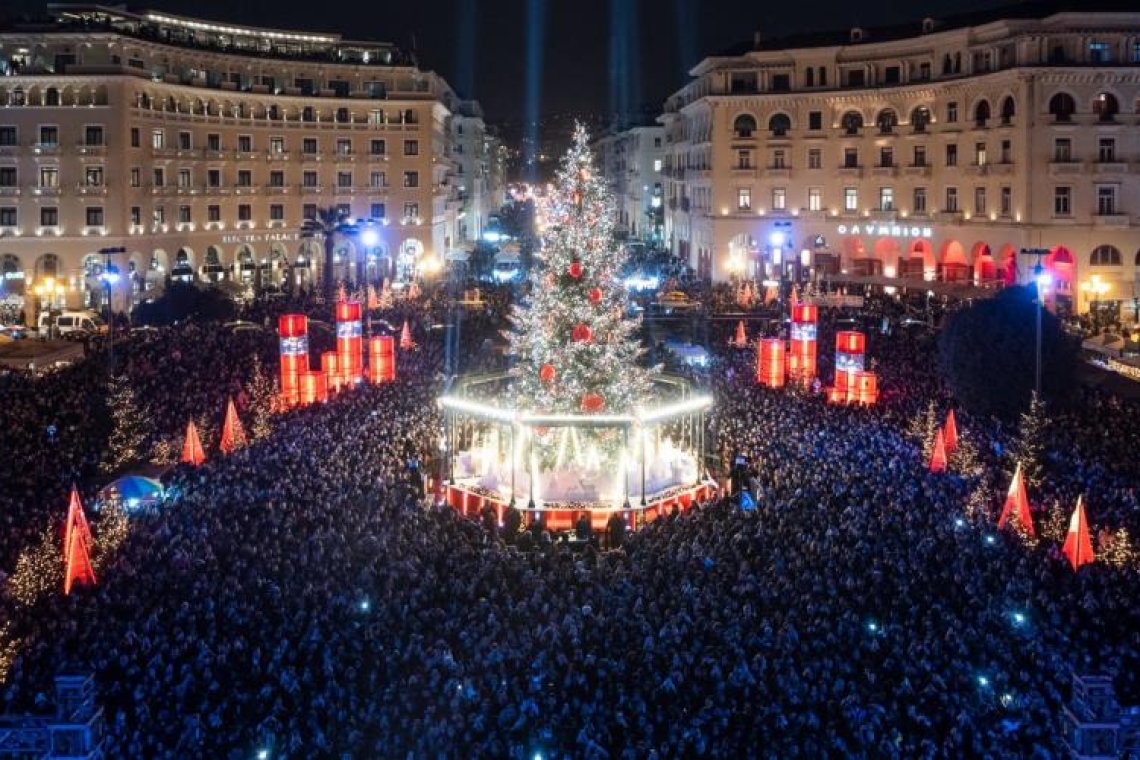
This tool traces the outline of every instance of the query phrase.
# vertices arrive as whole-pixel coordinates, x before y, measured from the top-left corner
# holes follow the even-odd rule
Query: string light
[[[31,606],[44,595],[60,588],[63,578],[62,549],[54,531],[49,526],[41,533],[39,541],[34,545],[26,549],[18,556],[14,570],[8,582],[10,596],[22,605]]]

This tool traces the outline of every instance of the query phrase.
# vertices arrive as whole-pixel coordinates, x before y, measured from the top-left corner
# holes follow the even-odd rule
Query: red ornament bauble
[[[583,412],[590,413],[594,413],[602,411],[605,406],[605,401],[603,395],[596,393],[587,393],[582,398],[580,407]]]
[[[575,342],[589,342],[592,338],[592,331],[590,327],[582,322],[573,327],[571,338]]]
[[[581,278],[583,274],[583,267],[580,261],[575,260],[570,265],[568,271],[569,275],[574,278],[577,279]]]
[[[551,364],[543,364],[539,370],[539,377],[542,382],[547,383],[553,382],[556,376],[556,370]]]
[[[547,427],[539,426],[534,428],[535,433],[539,438],[544,437],[548,434],[549,430]]]
[[[603,298],[603,291],[599,288],[595,287],[590,290],[588,295],[591,303],[595,305],[600,304]]]

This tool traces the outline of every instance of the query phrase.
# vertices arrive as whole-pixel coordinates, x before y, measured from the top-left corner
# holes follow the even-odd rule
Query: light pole
[[[1051,276],[1045,269],[1042,263],[1043,258],[1049,251],[1044,248],[1031,248],[1029,249],[1022,249],[1021,254],[1037,255],[1037,262],[1033,269],[1033,277],[1036,293],[1036,341],[1035,364],[1035,392],[1040,396],[1042,384],[1042,324],[1044,291],[1048,288],[1051,281]]]
[[[113,372],[114,362],[113,346],[114,336],[114,317],[112,300],[113,286],[120,280],[120,274],[118,269],[111,260],[112,255],[126,252],[126,247],[105,247],[97,252],[104,257],[104,268],[100,278],[104,284],[107,304],[107,313],[108,333],[107,342],[109,367]]]

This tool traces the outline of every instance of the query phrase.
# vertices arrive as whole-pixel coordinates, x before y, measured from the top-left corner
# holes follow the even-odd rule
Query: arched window
[[[60,93],[58,89],[50,86],[45,93],[45,106],[60,106]]]
[[[854,111],[849,111],[842,116],[841,125],[847,135],[857,135],[864,126],[863,116],[859,113]]]
[[[880,134],[891,134],[898,123],[898,118],[896,112],[891,109],[885,109],[880,111],[876,119],[876,124]]]
[[[1069,122],[1076,109],[1076,103],[1072,96],[1066,93],[1057,93],[1049,100],[1049,112],[1057,122]]]
[[[1001,121],[1003,125],[1007,125],[1011,124],[1016,114],[1016,106],[1014,98],[1012,96],[1008,96],[1002,101],[1001,108]]]
[[[781,137],[785,136],[792,126],[790,117],[782,113],[777,113],[772,115],[769,121],[769,129],[773,136],[777,137]]]
[[[917,106],[911,113],[910,120],[913,130],[920,133],[925,131],[931,120],[931,114],[929,109],[925,106]]]
[[[1098,267],[1122,266],[1122,255],[1118,248],[1111,245],[1100,245],[1090,255],[1090,266]]]
[[[1093,110],[1097,115],[1101,122],[1109,122],[1114,121],[1115,117],[1119,112],[1119,103],[1116,97],[1110,93],[1105,92],[1101,92],[1093,99]]]
[[[733,130],[735,137],[740,138],[751,138],[757,127],[756,119],[751,114],[741,114],[734,119]]]
[[[976,104],[975,108],[974,117],[975,123],[977,127],[985,127],[991,116],[991,110],[989,102],[983,99]]]

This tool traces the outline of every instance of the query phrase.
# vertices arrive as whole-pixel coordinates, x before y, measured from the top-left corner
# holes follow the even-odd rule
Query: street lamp
[[[1052,283],[1052,276],[1043,265],[1043,257],[1050,252],[1045,248],[1032,248],[1030,249],[1022,249],[1021,254],[1037,255],[1037,262],[1033,269],[1037,308],[1036,313],[1036,334],[1035,389],[1038,396],[1041,392],[1042,378],[1042,322],[1044,293]]]
[[[100,249],[98,253],[104,257],[104,269],[100,276],[105,288],[107,307],[107,316],[108,332],[107,341],[109,366],[113,369],[114,363],[113,347],[114,335],[114,319],[112,299],[114,285],[118,283],[120,276],[119,268],[110,260],[112,255],[126,252],[126,247],[108,247]]]

